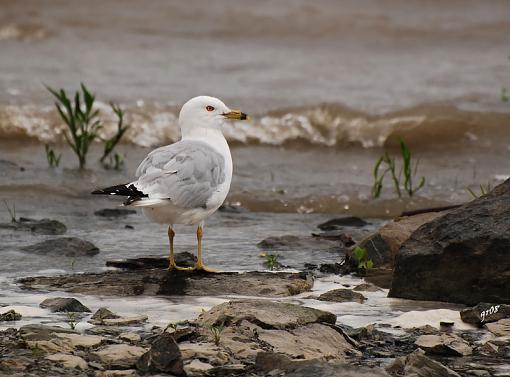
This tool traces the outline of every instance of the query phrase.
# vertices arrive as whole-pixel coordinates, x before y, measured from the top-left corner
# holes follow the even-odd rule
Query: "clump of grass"
[[[213,338],[214,344],[218,347],[221,341],[221,334],[223,331],[224,330],[224,326],[222,325],[209,325],[207,326]]]
[[[374,264],[372,260],[368,258],[368,254],[366,249],[359,246],[358,247],[357,245],[353,251],[353,255],[357,262],[357,268],[359,269],[363,269],[367,270],[373,268]]]
[[[395,192],[400,199],[402,196],[402,191],[405,191],[410,198],[425,185],[425,178],[423,175],[416,186],[414,180],[418,171],[419,159],[413,166],[411,150],[403,140],[400,140],[400,150],[402,161],[402,165],[398,173],[397,172],[396,159],[386,152],[377,160],[373,170],[373,174],[374,182],[372,188],[372,196],[375,198],[379,198],[382,191],[384,179],[388,173],[390,174]]]
[[[103,166],[107,169],[121,170],[124,165],[124,155],[116,152],[114,154],[109,156],[108,161],[109,162],[105,162],[104,161]]]
[[[67,320],[68,326],[69,324],[70,329],[75,330],[76,326],[77,325],[79,321],[77,320],[78,318],[78,316],[76,312],[66,312]]]
[[[38,343],[35,343],[35,345],[29,349],[31,350],[33,356],[38,358],[46,354],[46,351],[40,347]]]
[[[116,115],[118,120],[116,133],[109,139],[104,139],[104,149],[103,154],[100,159],[100,161],[105,167],[109,168],[113,168],[118,171],[123,165],[124,160],[124,156],[115,152],[112,157],[112,153],[117,145],[118,144],[129,127],[129,126],[124,125],[124,111],[117,105],[113,103],[110,103],[111,108]],[[106,157],[110,158],[108,162],[106,162]]]
[[[46,156],[48,163],[50,167],[58,167],[60,162],[61,156],[61,154],[57,155],[53,149],[47,144],[46,143],[45,148]]]
[[[489,181],[486,185],[480,184],[480,193],[475,193],[471,188],[467,187],[466,188],[466,189],[475,199],[485,195],[492,191],[492,187],[490,182]]]
[[[280,256],[277,254],[266,253],[262,253],[259,255],[265,259],[264,263],[263,261],[264,266],[270,270],[270,271],[277,270],[281,269],[282,267],[281,263],[279,261]]]
[[[508,92],[508,89],[505,87],[504,86],[501,90],[501,92],[500,97],[502,102],[508,102],[510,99]]]
[[[100,119],[98,117],[100,111],[94,108],[95,96],[81,83],[81,91],[75,91],[74,100],[71,100],[63,89],[56,90],[46,85],[47,90],[56,98],[55,105],[61,117],[65,123],[68,129],[64,134],[65,139],[78,158],[80,170],[86,166],[86,160],[89,148],[92,143],[98,136],[98,132],[102,126]]]
[[[16,209],[15,204],[13,201],[12,207],[13,208],[11,208],[6,200],[3,200],[4,205],[6,208],[11,218],[11,222],[14,223],[18,223],[19,221],[16,217]]]

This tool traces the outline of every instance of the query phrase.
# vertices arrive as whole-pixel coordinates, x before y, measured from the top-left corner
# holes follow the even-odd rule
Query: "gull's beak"
[[[246,120],[248,116],[244,113],[238,110],[232,110],[222,114],[225,118],[229,119],[238,120]]]

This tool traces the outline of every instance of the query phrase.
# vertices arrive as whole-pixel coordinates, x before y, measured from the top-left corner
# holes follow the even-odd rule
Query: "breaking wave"
[[[228,123],[224,129],[225,136],[231,142],[239,144],[258,144],[280,145],[297,142],[328,146],[351,144],[358,144],[365,148],[378,147],[393,143],[401,137],[411,143],[419,141],[422,145],[429,143],[434,144],[453,141],[464,138],[474,141],[484,137],[497,138],[510,135],[509,127],[510,115],[503,113],[466,111],[452,106],[424,105],[386,114],[374,115],[360,112],[341,105],[333,104],[318,105],[318,106],[276,110],[268,113],[252,116],[249,121]],[[65,128],[52,106],[20,106],[8,105],[0,107],[0,138],[35,139],[44,143],[62,143]],[[126,120],[130,127],[125,137],[127,141],[143,147],[157,146],[171,143],[179,139],[180,135],[177,119],[178,108],[174,106],[142,103],[126,107]],[[109,106],[103,103],[98,104],[104,124],[101,136],[106,137],[115,132],[116,119]]]

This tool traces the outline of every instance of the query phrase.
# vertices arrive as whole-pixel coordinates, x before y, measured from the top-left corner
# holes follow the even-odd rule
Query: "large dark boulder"
[[[471,305],[483,302],[510,303],[510,179],[488,194],[462,206],[418,228],[402,246],[397,256],[392,285],[388,296],[419,300],[429,300],[461,303]]]

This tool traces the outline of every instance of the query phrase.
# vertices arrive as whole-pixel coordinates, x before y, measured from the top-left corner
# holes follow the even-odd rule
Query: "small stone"
[[[469,376],[480,377],[491,377],[491,373],[485,370],[471,370],[467,373],[469,373]]]
[[[136,364],[137,369],[143,373],[165,372],[178,375],[182,375],[184,371],[182,356],[178,346],[173,338],[170,334],[163,333],[155,339],[151,346],[150,350],[143,354],[139,359]]]
[[[105,319],[99,321],[95,320],[88,321],[91,323],[106,326],[121,326],[136,325],[144,323],[148,320],[148,315],[136,315],[138,316],[124,317]]]
[[[78,356],[71,355],[62,353],[56,353],[46,357],[48,360],[57,362],[61,364],[66,368],[74,369],[76,368],[84,370],[87,369],[88,365],[86,361],[82,358]]]
[[[50,326],[39,324],[31,324],[29,325],[25,325],[20,327],[19,332],[23,340],[28,341],[32,341],[49,340],[53,338],[55,333],[71,333],[76,334],[76,331],[73,330],[55,326]]]
[[[57,235],[64,234],[67,230],[66,226],[62,223],[58,221],[49,219],[44,219],[38,220],[20,217],[18,221],[14,222],[0,224],[0,229],[8,229],[26,231],[30,231],[36,234],[49,235]]]
[[[120,339],[125,340],[131,342],[137,342],[141,341],[141,337],[140,335],[135,333],[125,332],[126,333],[121,333],[119,336]]]
[[[75,298],[67,298],[57,297],[55,298],[49,298],[40,303],[39,307],[49,309],[53,312],[91,312],[90,309],[85,306]]]
[[[496,322],[488,323],[485,326],[490,332],[497,336],[510,336],[510,318],[506,318],[508,319],[502,319]]]
[[[102,217],[116,218],[125,217],[132,214],[136,214],[136,212],[137,211],[123,208],[115,208],[113,209],[108,208],[104,209],[98,210],[94,212],[94,215]]]
[[[208,372],[214,368],[211,364],[207,363],[205,363],[197,359],[193,360],[184,366],[184,370],[188,376],[203,376],[207,374],[207,372]]]
[[[450,356],[466,356],[472,354],[472,349],[466,341],[456,335],[450,334],[443,334],[439,335],[423,335],[418,338],[415,343],[418,347],[422,348],[426,353]]]
[[[133,369],[130,369],[126,370],[106,370],[97,372],[95,376],[98,377],[137,377],[140,375]]]
[[[499,349],[499,348],[495,343],[494,345],[491,341],[485,343],[481,346],[478,349],[479,352],[488,355],[490,355],[498,353]]]
[[[247,367],[246,365],[242,364],[223,364],[225,365],[221,365],[213,367],[209,372],[210,375],[215,376],[243,376],[247,374],[243,373]]]
[[[352,289],[355,291],[364,291],[371,292],[382,291],[382,289],[372,284],[368,283],[364,283],[357,285]]]
[[[366,297],[359,293],[349,289],[335,289],[322,294],[317,299],[323,301],[344,302],[354,302],[363,303],[366,299]]]
[[[187,361],[189,360],[198,359],[205,360],[209,363],[213,365],[222,365],[228,363],[229,359],[229,355],[223,350],[211,343],[197,342],[199,343],[181,343],[179,347],[182,357],[182,359]]]
[[[22,317],[22,315],[13,310],[10,310],[1,314],[0,315],[0,322],[3,321],[17,321],[21,319]]]
[[[345,227],[362,227],[368,225],[368,223],[362,219],[357,217],[349,216],[345,216],[347,217],[336,218],[325,222],[318,225],[318,228],[324,231],[328,231],[337,230],[341,229]]]
[[[61,238],[52,239],[40,242],[39,243],[21,248],[20,250],[37,254],[74,257],[85,256],[92,256],[98,254],[100,251],[95,245],[87,241],[72,237],[65,237]]]
[[[67,333],[54,333],[59,338],[64,339],[68,341],[72,348],[94,348],[102,344],[106,339],[103,337],[95,335],[86,335]]]
[[[108,309],[104,307],[100,307],[92,316],[91,319],[94,320],[100,321],[106,319],[111,319],[120,318],[120,316],[112,312]]]
[[[110,368],[127,369],[134,367],[140,357],[147,351],[145,348],[123,344],[116,344],[112,345],[109,345],[99,351],[93,352],[90,355],[91,359],[101,362]]]
[[[468,323],[480,326],[486,323],[495,322],[505,318],[510,318],[510,305],[500,304],[484,303],[480,303],[475,306],[467,308],[461,310],[460,314],[462,321]]]
[[[385,369],[392,375],[417,376],[444,377],[460,377],[460,375],[438,362],[427,357],[422,350],[419,349],[406,356],[397,358],[393,363]]]

